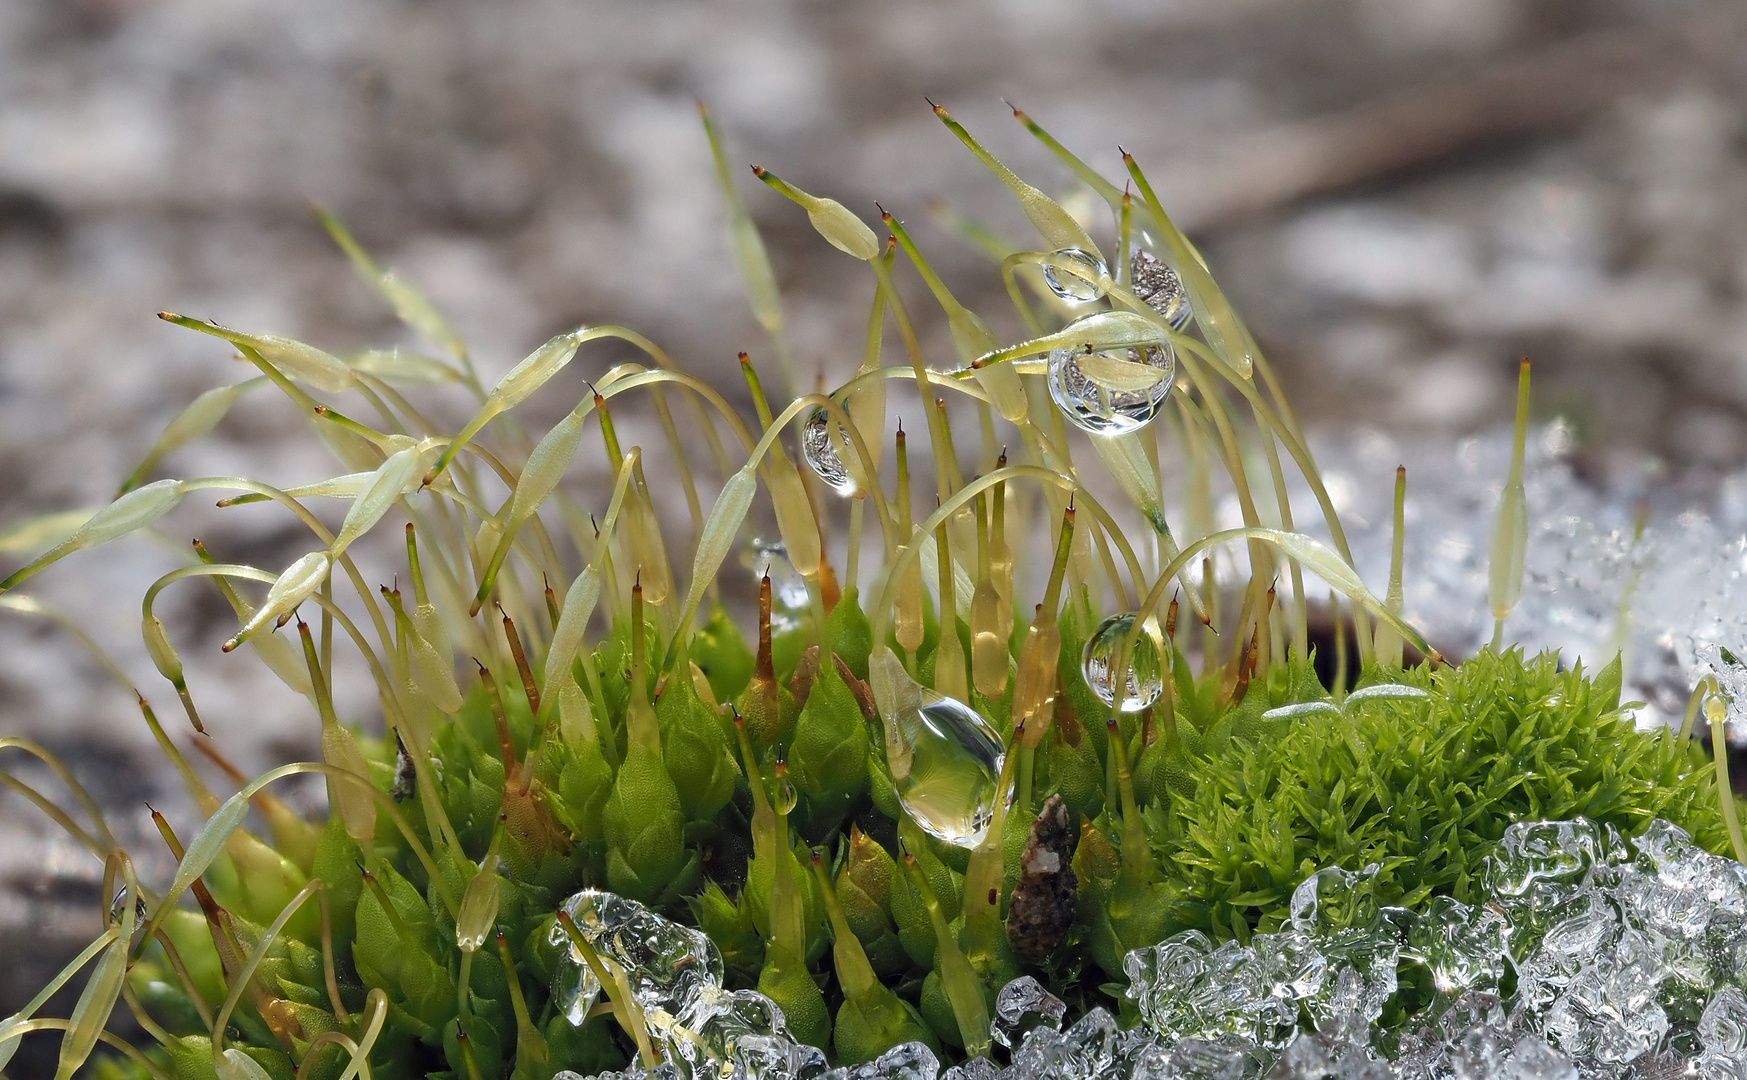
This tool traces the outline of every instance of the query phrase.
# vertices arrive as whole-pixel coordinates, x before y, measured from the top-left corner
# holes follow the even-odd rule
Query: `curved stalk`
[[[918,539],[929,536],[943,522],[982,492],[1005,480],[1023,477],[1038,479],[1072,492],[1076,501],[1082,501],[1116,541],[1127,563],[1135,591],[1139,592],[1144,573],[1139,560],[1113,520],[1095,499],[1073,478],[1040,466],[1010,465],[977,478],[942,502],[932,515],[917,527],[914,534]],[[912,541],[899,550],[886,571],[886,581],[872,618],[872,639],[877,649],[885,641],[903,572],[922,550],[921,542]]]

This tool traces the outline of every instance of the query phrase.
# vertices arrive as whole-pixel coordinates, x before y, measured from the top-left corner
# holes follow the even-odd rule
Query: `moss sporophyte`
[[[1363,583],[1301,427],[1261,351],[1132,158],[1121,189],[1019,115],[1111,213],[1085,222],[991,156],[941,108],[938,117],[1013,192],[1041,243],[1012,250],[975,225],[960,230],[993,256],[1027,337],[1011,344],[957,299],[896,216],[878,232],[842,205],[755,168],[835,248],[867,264],[871,309],[855,375],[829,393],[797,393],[775,278],[707,116],[728,203],[733,249],[777,365],[741,354],[750,418],[637,331],[604,324],[560,332],[488,389],[452,327],[409,281],[379,266],[331,215],[320,218],[362,275],[429,348],[349,355],[166,312],[164,319],[226,340],[261,376],[201,395],[172,423],[113,502],[0,584],[0,606],[23,615],[49,614],[19,589],[64,556],[172,522],[188,495],[279,504],[311,533],[311,551],[277,572],[231,562],[201,546],[146,593],[142,629],[150,658],[211,744],[235,735],[232,718],[202,713],[155,599],[187,578],[220,591],[239,619],[226,651],[246,646],[310,707],[323,759],[280,766],[220,799],[127,676],[111,663],[205,820],[155,821],[178,866],[171,882],[144,881],[74,774],[26,739],[3,744],[46,760],[69,800],[5,777],[104,865],[107,929],[0,1030],[0,1064],[34,1033],[61,1033],[60,1080],[87,1065],[113,1076],[543,1078],[668,1063],[681,1075],[795,1075],[917,1044],[946,1059],[992,1053],[1001,988],[1031,973],[1079,1013],[1101,1004],[1138,1020],[1122,993],[1126,955],[1190,931],[1245,944],[1287,927],[1301,883],[1326,867],[1359,872],[1368,902],[1394,910],[1477,901],[1486,857],[1516,823],[1578,817],[1627,837],[1664,818],[1713,853],[1743,854],[1732,798],[1702,746],[1635,728],[1615,661],[1599,669],[1513,651],[1504,632],[1523,577],[1525,366],[1513,467],[1499,508],[1490,597],[1499,632],[1491,647],[1452,666],[1402,616],[1402,544],[1381,599]],[[339,462],[335,477],[288,490],[234,476],[146,481],[178,447],[212,429],[240,397],[272,386],[300,410]],[[606,338],[629,344],[648,359],[589,372],[588,392],[537,440],[515,411]],[[752,599],[723,567],[766,513],[782,542],[763,546],[756,627],[736,625],[727,610]],[[376,684],[380,715],[340,716],[331,690],[336,651],[351,648]],[[359,539],[404,524],[404,555],[374,583],[352,556]],[[326,782],[327,820],[307,821],[273,790],[297,774]],[[473,415],[454,435],[434,429],[414,396],[471,394]],[[1332,676],[1317,674],[1309,580],[1338,628]],[[626,446],[616,415],[653,408],[663,440]],[[611,484],[567,491],[563,477],[583,456],[603,459]],[[690,522],[664,528],[656,478],[676,478]],[[1377,1023],[1401,1028],[1441,998],[1406,993]],[[1214,531],[1208,507],[1218,491],[1234,494],[1243,526]],[[898,264],[919,274],[939,312],[910,309]],[[69,1020],[39,1015],[51,993],[84,979]],[[1186,530],[1173,530],[1164,476],[1184,477]],[[944,356],[925,351],[921,322],[944,316]],[[1316,505],[1288,502],[1288,470],[1302,474]],[[756,1051],[781,1034],[789,1073]],[[349,505],[337,530],[314,508]],[[1328,544],[1293,523],[1317,515]]]

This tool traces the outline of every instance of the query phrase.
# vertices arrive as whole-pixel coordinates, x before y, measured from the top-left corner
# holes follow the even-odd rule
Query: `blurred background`
[[[1318,437],[1360,447],[1361,482],[1385,492],[1396,459],[1414,458],[1430,491],[1472,437],[1508,419],[1518,357],[1534,357],[1538,418],[1560,421],[1543,450],[1617,505],[1725,505],[1747,453],[1747,6],[1733,0],[893,0],[879,4],[391,0],[14,0],[0,5],[0,532],[34,515],[105,502],[167,421],[204,388],[247,376],[222,344],[158,322],[166,308],[345,351],[400,339],[398,326],[309,215],[311,199],[332,207],[379,257],[425,287],[470,340],[487,383],[552,333],[584,321],[636,326],[719,386],[737,387],[736,350],[769,356],[725,244],[724,207],[694,103],[707,99],[724,130],[740,189],[772,248],[801,379],[844,377],[858,361],[869,290],[862,269],[819,242],[800,214],[741,170],[754,161],[873,218],[874,199],[906,221],[960,296],[1013,335],[995,268],[930,216],[939,198],[1005,236],[1028,237],[1012,200],[932,116],[922,95],[942,103],[1034,182],[1067,193],[1071,177],[1012,120],[1005,97],[1111,175],[1118,143],[1135,154],[1248,320]],[[128,837],[148,830],[142,800],[175,802],[137,713],[63,635],[13,619],[0,624],[0,729],[78,756]],[[0,798],[0,1013],[9,1012],[94,930],[97,868],[18,797]],[[313,726],[276,712],[257,668],[217,661],[230,612],[189,591],[168,608],[225,748],[249,771],[314,746]],[[135,542],[61,564],[31,591],[78,613],[142,684],[151,672],[136,635],[138,594],[180,555]],[[334,472],[291,409],[262,395],[167,465],[170,475],[241,473],[293,484]],[[272,515],[206,515],[226,554],[282,566],[303,543]]]

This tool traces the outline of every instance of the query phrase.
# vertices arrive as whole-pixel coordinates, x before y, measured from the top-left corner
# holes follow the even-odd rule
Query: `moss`
[[[1410,669],[1391,678],[1430,691],[1429,698],[1355,701],[1342,714],[1318,713],[1257,723],[1250,738],[1234,738],[1192,764],[1194,792],[1153,813],[1153,845],[1166,868],[1175,925],[1228,937],[1238,924],[1252,931],[1274,931],[1286,920],[1291,890],[1315,869],[1337,865],[1352,871],[1374,862],[1382,868],[1371,882],[1379,903],[1414,907],[1439,894],[1469,902],[1480,890],[1480,864],[1512,822],[1587,817],[1634,835],[1659,816],[1679,825],[1710,851],[1726,855],[1730,847],[1708,758],[1664,732],[1641,732],[1619,701],[1617,666],[1594,681],[1579,668],[1563,671],[1555,653],[1526,658],[1516,648],[1499,654],[1488,649],[1458,666]]]

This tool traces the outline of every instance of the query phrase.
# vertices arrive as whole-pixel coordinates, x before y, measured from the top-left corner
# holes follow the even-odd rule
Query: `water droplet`
[[[1155,346],[1142,349],[1122,349],[1099,352],[1076,352],[1060,348],[1048,354],[1047,383],[1052,398],[1073,424],[1091,433],[1114,434],[1141,429],[1153,420],[1171,389],[1176,359],[1169,346]]]
[[[1005,750],[1001,737],[979,713],[961,702],[921,686],[911,679],[890,649],[880,649],[873,659],[875,693],[885,725],[887,755],[898,799],[914,820],[928,833],[950,844],[970,848],[980,843],[994,814]]]
[[[1115,704],[1116,692],[1114,668],[1124,641],[1133,628],[1137,613],[1125,613],[1109,617],[1099,624],[1087,641],[1082,652],[1082,673],[1088,685],[1107,706]],[[1155,623],[1149,621],[1136,640],[1129,662],[1129,670],[1121,711],[1125,713],[1137,713],[1155,704],[1163,694],[1164,676],[1160,638]]]
[[[1101,281],[1109,272],[1100,258],[1079,248],[1063,248],[1045,256],[1042,262],[1044,280],[1052,292],[1060,298],[1071,303],[1084,303],[1096,300],[1105,295],[1106,290]]]
[[[785,762],[778,761],[775,767],[776,781],[772,795],[772,802],[775,812],[782,815],[792,814],[798,803],[798,793],[790,778]]]
[[[1131,258],[1130,269],[1131,291],[1151,308],[1168,319],[1176,330],[1182,330],[1193,314],[1185,291],[1177,273],[1165,262],[1138,245]]]
[[[853,497],[859,489],[845,465],[829,430],[829,411],[820,407],[812,413],[803,428],[801,442],[803,456],[815,473],[830,487],[842,496]],[[839,436],[847,447],[849,440],[839,424]]]
[[[747,545],[740,558],[742,565],[752,573],[754,580],[766,573],[771,577],[773,606],[772,625],[773,632],[780,633],[797,628],[808,614],[810,605],[805,581],[790,559],[786,546],[780,539],[767,539],[755,537]]]
[[[130,893],[129,888],[123,883],[113,898],[110,911],[110,920],[119,927],[123,917]],[[147,906],[143,897],[135,897],[134,902],[134,941],[141,936],[148,922]]]
[[[913,818],[929,833],[949,843],[969,848],[980,843],[993,815],[999,776],[1006,751],[998,734],[974,709],[952,698],[924,690],[923,702],[912,718],[911,766],[904,779],[895,781],[898,797]]]

